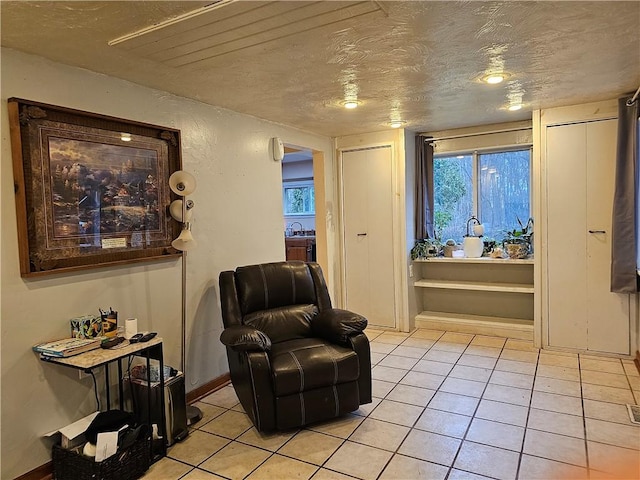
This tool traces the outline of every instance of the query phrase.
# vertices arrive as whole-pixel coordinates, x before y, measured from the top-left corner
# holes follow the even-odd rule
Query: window
[[[439,155],[434,158],[434,220],[436,237],[443,241],[450,238],[460,242],[466,233],[466,224],[471,215],[476,215],[485,227],[485,237],[501,241],[504,237],[506,231],[519,227],[518,219],[525,225],[530,215],[531,152],[529,148],[518,150],[479,152],[457,155]]]
[[[285,182],[283,186],[283,197],[284,215],[288,216],[295,215],[315,215],[315,196],[313,180],[301,182]]]

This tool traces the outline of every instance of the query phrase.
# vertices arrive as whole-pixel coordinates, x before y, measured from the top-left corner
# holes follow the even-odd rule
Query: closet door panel
[[[390,146],[343,152],[342,158],[343,214],[344,222],[346,308],[366,316],[370,325],[395,328],[395,294],[394,285],[392,155]]]
[[[611,243],[612,211],[613,206],[617,124],[615,120],[586,123],[587,133],[587,232],[586,230],[588,269],[587,279],[588,307],[587,327],[588,333],[588,350],[629,355],[629,318],[630,311],[629,296],[610,293]]]
[[[587,251],[585,231],[586,227],[586,201],[587,197],[585,160],[586,156],[586,127],[582,124],[547,127],[547,212],[548,312],[549,346],[586,349],[587,345]]]
[[[362,173],[367,171],[368,164],[365,150],[344,153],[342,165],[344,234],[346,267],[345,272],[346,308],[362,314],[366,316],[369,309],[369,280],[371,276],[369,269],[369,242],[367,236],[362,234],[368,232],[368,216],[369,194],[366,177],[363,178]]]
[[[368,228],[370,287],[369,308],[373,319],[372,323],[389,327],[395,326],[394,260],[393,251],[393,220],[392,155],[390,147],[371,149],[368,156],[368,171],[367,181],[369,193]]]

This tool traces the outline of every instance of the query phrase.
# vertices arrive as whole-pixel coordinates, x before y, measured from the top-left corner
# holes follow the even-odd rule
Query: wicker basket
[[[65,449],[58,445],[54,445],[52,453],[53,467],[53,480],[136,480],[143,476],[150,466],[150,442],[149,438],[139,440],[129,447],[100,462],[96,462],[91,458],[78,453],[72,450]]]

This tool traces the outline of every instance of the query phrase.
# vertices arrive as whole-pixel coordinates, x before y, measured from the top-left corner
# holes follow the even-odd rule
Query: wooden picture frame
[[[181,226],[167,212],[173,195],[168,184],[169,176],[181,167],[180,130],[173,129],[10,97],[8,103],[15,189],[21,276],[26,277],[163,258],[182,255],[171,246],[171,241],[179,235]]]

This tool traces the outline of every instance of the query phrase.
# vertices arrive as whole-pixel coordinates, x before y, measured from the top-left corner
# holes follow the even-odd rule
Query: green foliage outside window
[[[466,223],[471,215],[476,215],[485,227],[485,237],[501,240],[513,226],[515,218],[528,218],[530,214],[530,175],[531,169],[530,148],[520,150],[512,150],[451,156],[441,156],[434,158],[434,227],[436,239],[442,241],[450,238],[460,242],[466,232]],[[477,183],[474,192],[474,177]]]
[[[311,215],[315,214],[315,194],[313,184],[304,185],[296,184],[297,185],[285,186],[284,189],[284,215]]]

